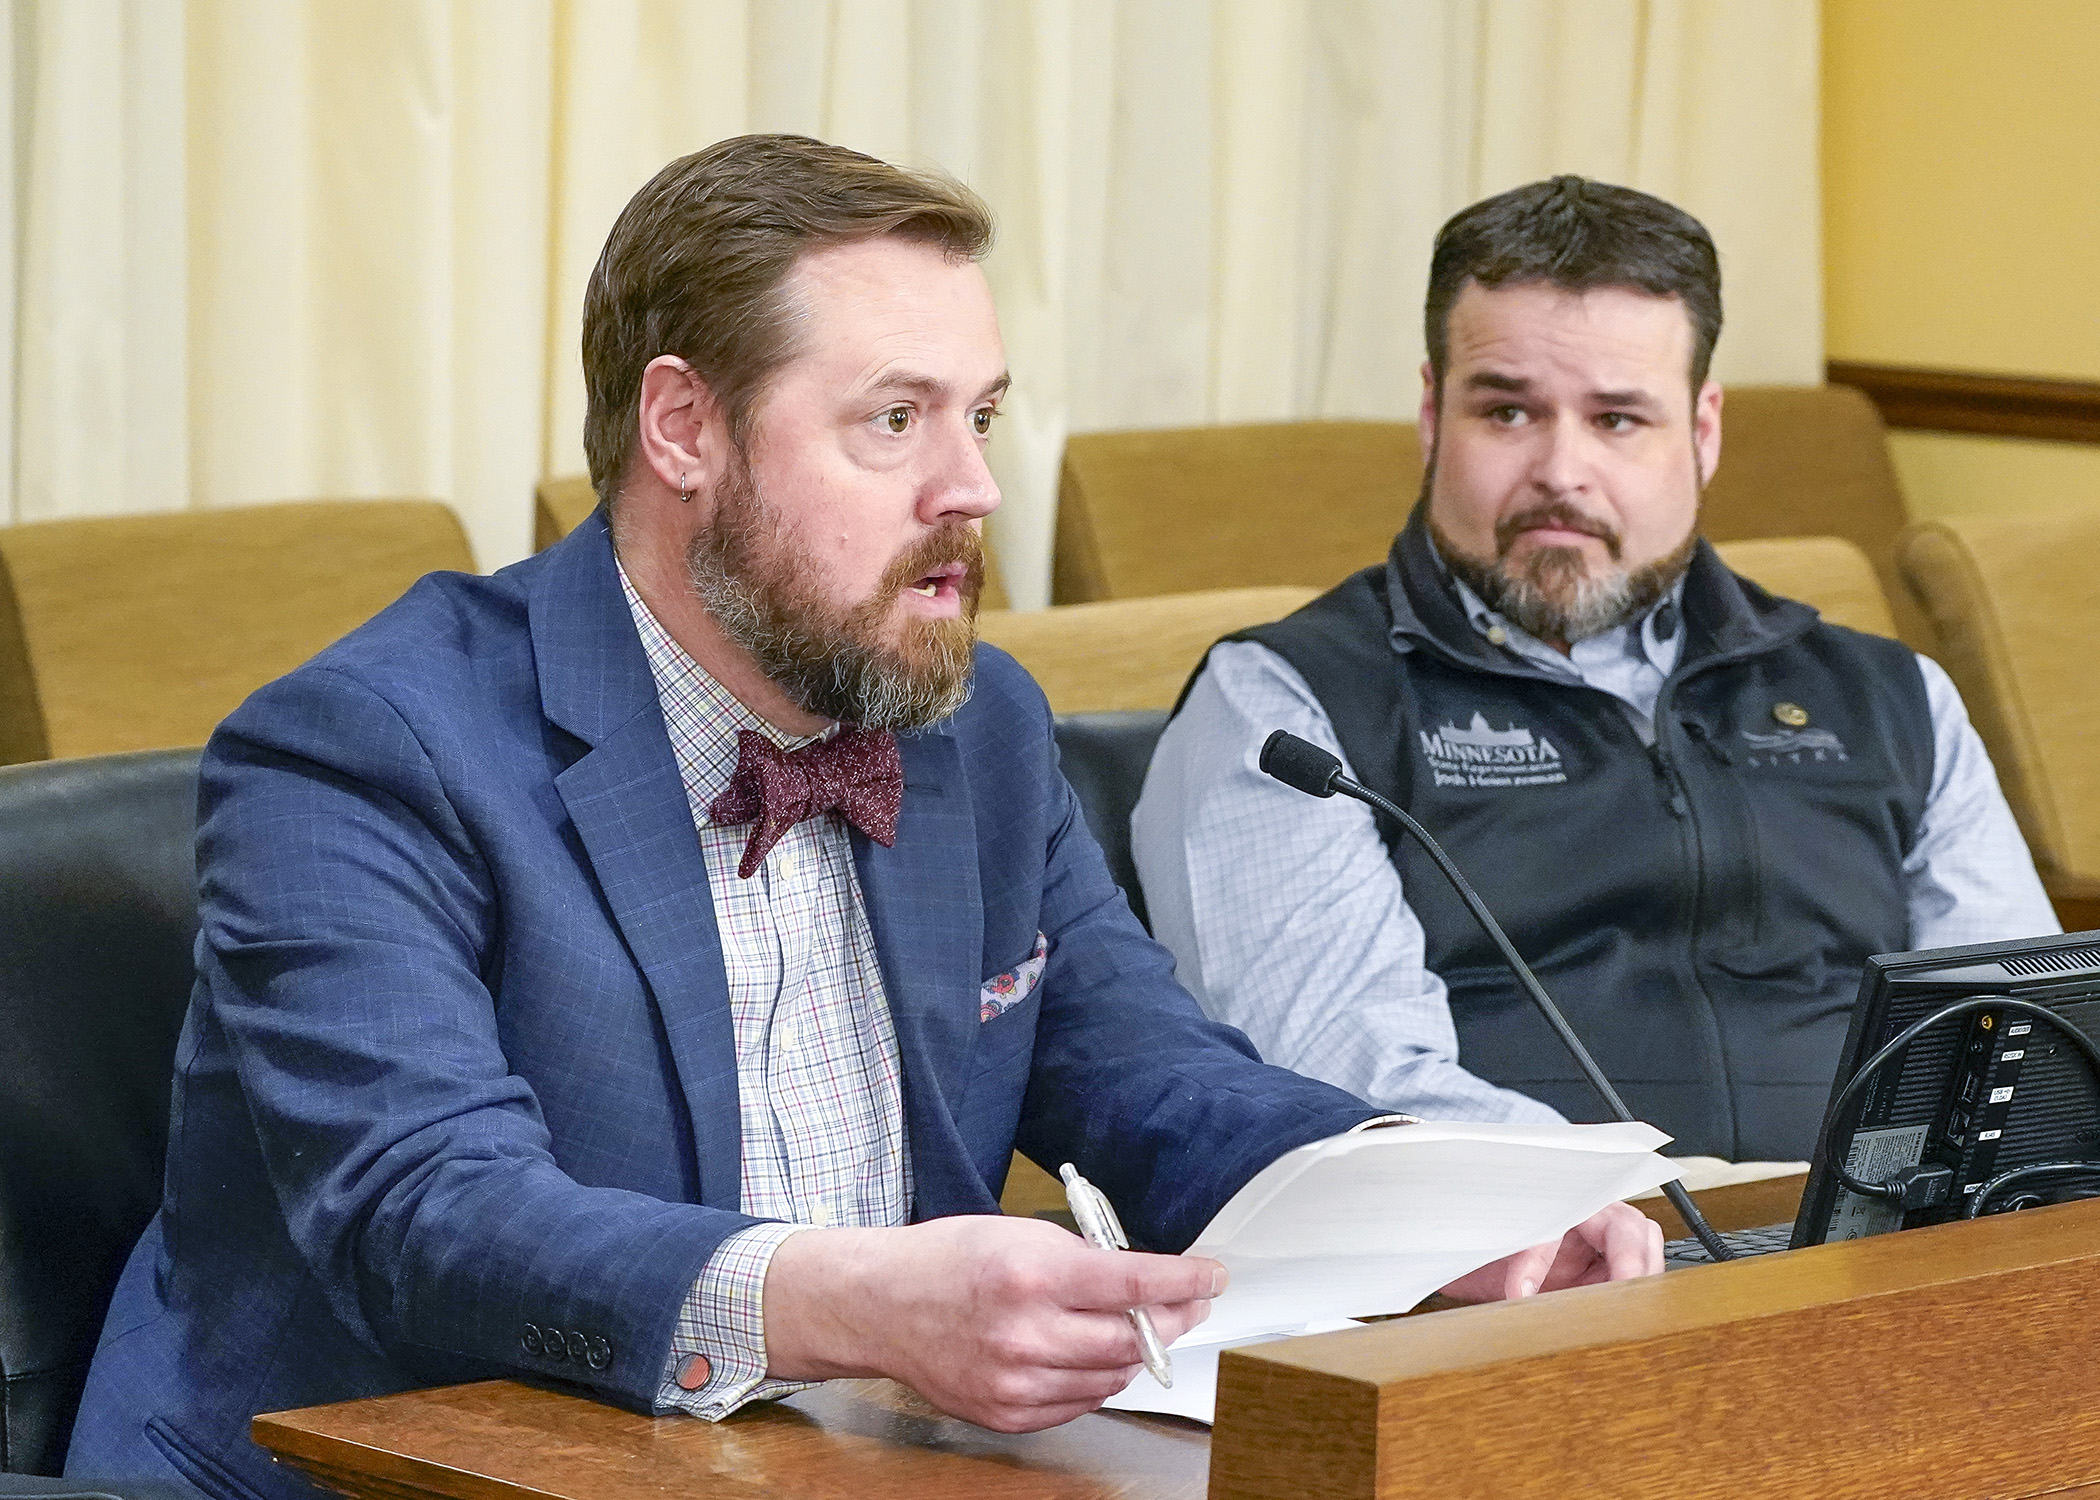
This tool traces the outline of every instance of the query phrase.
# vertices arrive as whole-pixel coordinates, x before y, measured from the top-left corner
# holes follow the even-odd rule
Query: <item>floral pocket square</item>
[[[1039,932],[1031,955],[1013,970],[996,976],[982,984],[980,992],[980,1022],[989,1022],[1019,1004],[1031,994],[1039,982],[1047,960],[1048,945],[1046,936]]]

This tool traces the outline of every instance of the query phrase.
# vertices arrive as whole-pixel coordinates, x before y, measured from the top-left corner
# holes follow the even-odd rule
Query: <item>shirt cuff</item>
[[[738,1232],[723,1240],[694,1283],[681,1306],[654,1411],[658,1415],[681,1412],[713,1421],[722,1419],[750,1401],[777,1398],[806,1388],[813,1383],[768,1379],[763,1300],[764,1281],[774,1252],[787,1237],[811,1226],[768,1221]],[[711,1372],[699,1389],[687,1390],[675,1379],[687,1360],[697,1355],[707,1360]]]

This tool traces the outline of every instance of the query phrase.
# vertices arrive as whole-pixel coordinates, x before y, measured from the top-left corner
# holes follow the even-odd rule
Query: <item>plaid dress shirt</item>
[[[681,1308],[656,1409],[719,1419],[748,1401],[786,1394],[804,1386],[767,1378],[762,1293],[770,1258],[784,1238],[806,1227],[889,1227],[908,1222],[911,1196],[898,1048],[845,826],[836,813],[805,821],[788,831],[748,881],[736,875],[750,825],[717,826],[706,809],[728,786],[736,765],[738,730],[755,729],[786,750],[811,742],[782,735],[711,678],[662,628],[621,570],[622,586],[647,657],[703,853],[726,967],[735,1041],[742,1135],[741,1209],[771,1221],[726,1238],[704,1269]],[[711,1377],[697,1390],[684,1390],[673,1376],[696,1353],[710,1361]]]

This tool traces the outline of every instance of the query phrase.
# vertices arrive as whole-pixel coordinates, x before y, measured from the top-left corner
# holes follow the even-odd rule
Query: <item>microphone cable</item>
[[[1449,856],[1419,822],[1385,797],[1344,775],[1338,757],[1284,730],[1275,730],[1265,740],[1257,762],[1264,773],[1308,795],[1327,799],[1338,792],[1363,802],[1392,819],[1412,837],[1434,861],[1478,923],[1496,945],[1505,962],[1613,1114],[1622,1122],[1639,1123],[1515,947],[1489,909]],[[1708,1223],[1678,1178],[1661,1185],[1665,1196],[1709,1256],[1717,1262],[1735,1258],[1734,1253]]]

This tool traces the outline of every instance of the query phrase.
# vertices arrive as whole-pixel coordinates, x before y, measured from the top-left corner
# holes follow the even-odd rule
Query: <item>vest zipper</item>
[[[1648,746],[1651,761],[1669,794],[1669,809],[1683,821],[1690,846],[1693,887],[1687,947],[1690,977],[1705,1008],[1706,1029],[1713,1074],[1722,1080],[1727,1113],[1727,1134],[1732,1146],[1730,1160],[1740,1155],[1741,1114],[1729,1074],[1727,1052],[1722,1040],[1717,1007],[1703,974],[1701,952],[1706,903],[1709,899],[1703,840],[1696,817],[1692,813],[1683,782],[1663,745],[1676,681],[1665,680],[1654,708],[1655,741]],[[1699,663],[1687,675],[1694,675],[1708,664]]]
[[[1679,819],[1690,818],[1690,807],[1674,768],[1657,742],[1650,744],[1647,749],[1669,811]]]

